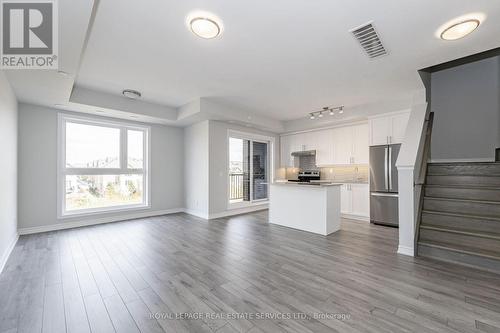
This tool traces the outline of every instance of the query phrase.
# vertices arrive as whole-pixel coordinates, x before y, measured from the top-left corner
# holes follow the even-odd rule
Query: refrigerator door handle
[[[399,194],[395,193],[381,193],[373,192],[372,191],[371,196],[378,197],[393,197],[398,198],[399,196]]]
[[[390,148],[386,147],[383,149],[385,150],[384,163],[384,178],[385,190],[388,190],[388,149]]]
[[[388,161],[389,171],[388,169],[389,186],[389,190],[391,191],[393,187],[392,182],[392,147],[390,147],[388,148],[389,154]]]

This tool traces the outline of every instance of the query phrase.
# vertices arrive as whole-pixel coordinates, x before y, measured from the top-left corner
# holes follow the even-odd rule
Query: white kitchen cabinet
[[[358,217],[362,219],[368,219],[370,214],[369,209],[369,185],[367,184],[352,183],[342,184],[341,191],[341,213],[345,215],[352,217]]]
[[[404,139],[409,116],[409,112],[403,112],[405,113],[400,113],[378,116],[369,120],[369,133],[370,131],[369,142],[370,146],[402,143]]]
[[[280,163],[281,167],[293,167],[292,162],[291,164],[292,159],[291,156],[292,136],[281,136],[280,139]]]
[[[342,127],[333,129],[333,139],[334,151],[332,164],[343,165],[352,164],[353,140],[353,131],[352,127]]]
[[[370,193],[369,192],[369,184],[350,184],[352,201],[351,206],[351,214],[356,216],[369,217],[370,213],[369,200]]]
[[[319,130],[282,136],[281,137],[281,158],[280,156],[281,167],[294,167],[294,158],[290,156],[293,151],[316,150],[316,164],[320,167],[325,167],[335,165],[368,164],[369,139],[368,124],[359,124],[361,125],[348,126],[330,129]]]
[[[330,130],[323,130],[315,132],[315,139],[316,144],[314,149],[316,150],[316,162],[317,166],[326,166],[331,165],[334,157],[333,130],[329,129]]]
[[[349,189],[349,184],[343,184],[341,187],[341,213],[344,214],[350,214],[350,213],[352,209],[351,207],[352,203],[352,198],[351,193]]]
[[[369,131],[368,124],[359,125],[353,126],[353,139],[352,162],[354,164],[369,164]]]
[[[392,134],[391,135],[389,141],[390,144],[402,143],[405,137],[406,131],[407,126],[409,118],[409,113],[402,113],[391,117]]]

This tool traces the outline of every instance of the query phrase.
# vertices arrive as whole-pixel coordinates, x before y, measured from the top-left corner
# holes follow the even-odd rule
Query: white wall
[[[209,212],[209,121],[204,121],[192,125],[184,129],[185,171],[185,205],[187,212],[204,218],[208,218]]]
[[[58,111],[54,109],[26,104],[19,104],[19,172],[18,176],[19,186],[19,213],[18,220],[20,229],[33,228],[43,230],[48,226],[81,222],[85,224],[101,219],[106,220],[113,220],[131,218],[139,216],[154,215],[184,208],[184,196],[183,171],[184,167],[183,130],[179,128],[157,125],[151,125],[151,158],[150,175],[152,180],[151,197],[151,208],[127,213],[104,213],[89,217],[57,219],[57,194],[56,190],[57,178],[57,119]]]
[[[271,137],[275,138],[274,155],[274,165],[276,169],[279,165],[279,136],[274,133],[262,131],[251,128],[236,125],[218,121],[209,121],[209,154],[210,158],[209,173],[209,214],[212,216],[228,212],[228,178],[227,174],[228,170],[228,141],[227,136],[229,130],[232,130]]]
[[[499,97],[500,85],[499,58],[490,58],[484,60],[433,73],[431,80],[432,111],[435,112],[432,138],[431,157],[433,161],[452,160],[494,160],[494,152],[500,139],[499,135],[500,123],[500,101]]]
[[[12,247],[17,238],[17,169],[18,107],[16,98],[7,79],[2,71],[0,71],[0,131],[1,135],[0,146],[0,151],[2,154],[0,161],[0,257],[0,273],[3,268]]]

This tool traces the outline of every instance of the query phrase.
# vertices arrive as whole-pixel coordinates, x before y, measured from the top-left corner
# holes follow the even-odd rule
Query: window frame
[[[151,127],[146,125],[132,123],[124,121],[119,121],[103,119],[95,117],[90,117],[71,115],[59,113],[58,118],[57,143],[58,148],[57,161],[57,215],[58,219],[62,219],[83,216],[101,214],[122,212],[134,210],[142,210],[151,208],[151,192],[150,171]],[[82,209],[70,211],[66,211],[66,175],[122,175],[124,174],[139,175],[143,175],[143,202],[139,204],[120,205],[104,207]],[[120,168],[66,168],[66,125],[68,122],[73,123],[110,128],[115,128],[120,130],[120,145],[119,152]],[[144,163],[142,169],[128,169],[127,130],[142,131],[144,134],[143,147]]]

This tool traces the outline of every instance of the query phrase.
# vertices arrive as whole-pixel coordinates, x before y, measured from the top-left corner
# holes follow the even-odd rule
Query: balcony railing
[[[230,181],[229,188],[229,199],[232,200],[236,200],[243,199],[244,195],[244,189],[243,185],[244,175],[243,173],[230,173],[229,176]]]

